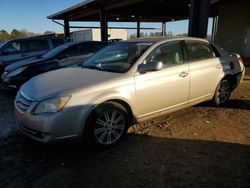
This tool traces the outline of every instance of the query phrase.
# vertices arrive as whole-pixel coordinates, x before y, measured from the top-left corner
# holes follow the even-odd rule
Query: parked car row
[[[2,86],[7,89],[15,89],[20,87],[20,86],[31,78],[39,74],[49,71],[70,66],[79,64],[91,56],[97,51],[107,45],[107,43],[94,41],[90,41],[88,42],[75,42],[67,43],[59,46],[53,49],[42,55],[29,58],[13,63],[6,67],[2,76]]]
[[[58,46],[67,42],[69,42],[63,37],[48,36],[46,37],[34,37],[23,39],[18,39],[9,41],[0,46],[0,74],[2,74],[4,70],[4,68],[14,62],[27,58],[41,55],[50,50]]]
[[[52,142],[84,138],[90,145],[95,146],[107,147],[112,146],[120,142],[130,126],[135,122],[139,122],[191,106],[211,99],[216,105],[223,105],[229,98],[231,93],[239,84],[243,78],[245,70],[242,60],[238,54],[230,54],[216,45],[202,39],[184,37],[186,38],[157,38],[122,41],[110,44],[98,51],[79,66],[65,68],[47,72],[34,77],[22,85],[16,96],[15,103],[16,115],[20,130],[26,135],[40,142]],[[79,44],[63,45],[44,55],[38,61],[38,66],[34,66],[33,71],[43,70],[39,65],[40,61],[53,62],[60,62],[60,58],[50,60],[51,54],[55,54],[63,48],[69,48]],[[3,78],[15,70],[25,66],[25,70],[16,71],[24,75],[24,71],[29,69],[35,59],[30,59],[30,63],[20,62],[7,68]],[[70,64],[70,60],[66,60],[65,64]]]

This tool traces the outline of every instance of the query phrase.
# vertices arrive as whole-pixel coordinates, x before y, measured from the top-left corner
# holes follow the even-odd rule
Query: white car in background
[[[238,55],[228,53],[216,45],[212,44],[205,40],[185,37],[186,38],[145,38],[114,43],[104,48],[89,59],[80,67],[67,68],[49,72],[33,78],[22,86],[17,95],[15,101],[16,114],[20,129],[26,135],[41,142],[51,142],[70,139],[78,139],[83,138],[87,140],[89,144],[97,146],[111,146],[119,142],[127,132],[127,128],[135,122],[139,122],[145,120],[175,111],[206,101],[211,100],[217,105],[223,105],[229,98],[230,94],[239,84],[242,80],[244,75],[244,66],[241,59]]]

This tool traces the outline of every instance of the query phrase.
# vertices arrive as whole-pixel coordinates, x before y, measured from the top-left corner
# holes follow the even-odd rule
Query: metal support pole
[[[166,36],[166,22],[164,22],[166,21],[162,22],[162,36]]]
[[[188,34],[189,36],[205,38],[207,37],[208,20],[209,16],[209,0],[191,0],[190,4],[191,4],[190,8],[189,17],[189,29]]]
[[[140,38],[140,21],[137,21],[137,38]]]
[[[213,18],[212,33],[212,39],[211,37],[212,42],[215,42],[216,38],[217,31],[218,21],[218,16],[214,17]]]
[[[100,12],[100,18],[101,34],[101,40],[104,41],[108,41],[108,25],[107,18],[107,14],[105,9],[101,9]]]
[[[69,22],[68,20],[64,20],[64,33],[65,37],[69,39],[70,35]]]

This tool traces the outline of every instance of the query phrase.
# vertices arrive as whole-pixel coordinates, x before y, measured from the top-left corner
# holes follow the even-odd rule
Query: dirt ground
[[[0,187],[84,187],[191,187],[250,187],[250,80],[246,80],[232,94],[231,99],[225,107],[213,107],[207,103],[185,109],[181,111],[131,127],[128,135],[122,143],[114,148],[104,151],[95,151],[88,149],[83,143],[75,143],[51,145],[44,145],[31,140],[20,134],[16,129],[13,111],[13,96],[0,93],[1,106],[0,111],[0,128],[2,126],[0,144]]]

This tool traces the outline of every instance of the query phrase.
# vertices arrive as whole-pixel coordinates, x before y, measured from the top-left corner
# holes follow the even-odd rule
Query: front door
[[[190,81],[188,66],[184,61],[183,50],[182,46],[181,42],[171,42],[163,44],[158,47],[146,58],[145,63],[152,61],[162,61],[164,65],[163,69],[159,71],[154,72],[150,72],[143,74],[138,73],[135,77],[136,96],[138,117],[141,118],[156,114],[181,105],[188,103],[189,87],[189,79]]]

